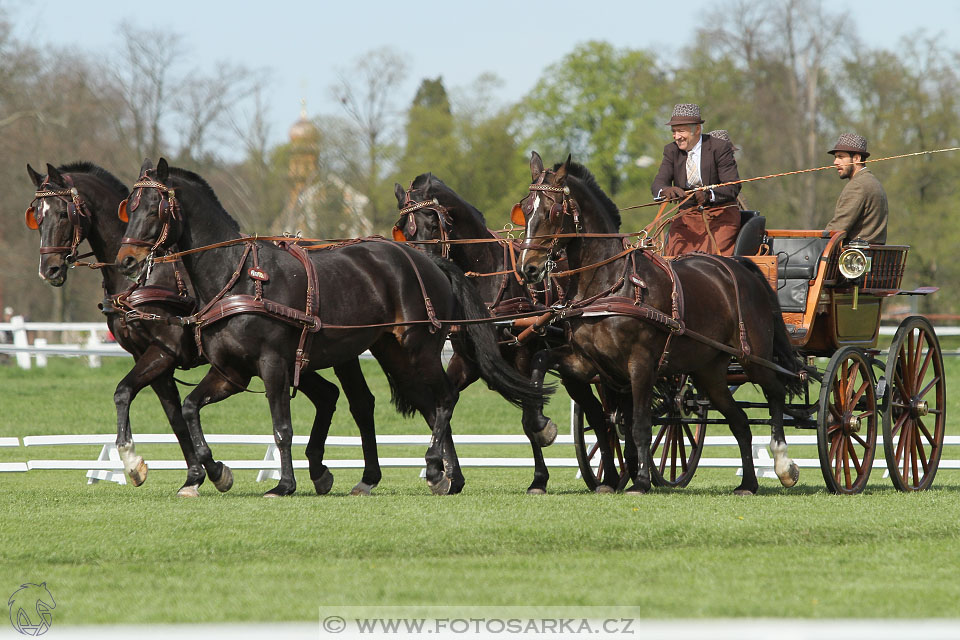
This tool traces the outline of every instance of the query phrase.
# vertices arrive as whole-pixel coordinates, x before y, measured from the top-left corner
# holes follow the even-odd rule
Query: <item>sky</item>
[[[468,88],[484,73],[493,73],[503,82],[494,96],[505,105],[514,102],[531,89],[546,68],[588,40],[605,40],[617,47],[655,49],[670,56],[692,42],[694,30],[726,0],[685,0],[690,12],[678,15],[675,2],[636,0],[549,0],[535,3],[518,0],[409,0],[400,3],[377,0],[257,0],[166,0],[146,3],[127,0],[32,0],[28,3],[0,0],[13,24],[13,36],[36,46],[72,46],[87,54],[108,57],[118,49],[120,25],[125,21],[143,29],[170,31],[181,35],[192,65],[209,71],[218,60],[266,70],[268,80],[268,118],[272,143],[285,141],[290,126],[298,119],[304,99],[309,116],[342,114],[329,89],[361,55],[388,46],[408,60],[408,75],[397,104],[408,106],[422,78],[441,77],[449,92]],[[848,0],[825,3],[829,12],[848,11],[857,34],[867,46],[893,48],[900,39],[921,30],[960,51],[960,2],[953,0]],[[695,101],[695,97],[677,96],[676,102]]]

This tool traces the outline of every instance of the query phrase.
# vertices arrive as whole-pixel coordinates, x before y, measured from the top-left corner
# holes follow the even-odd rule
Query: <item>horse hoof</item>
[[[141,486],[145,482],[148,471],[148,467],[143,458],[138,456],[137,462],[133,468],[129,470],[128,474],[133,485],[137,487]]]
[[[600,494],[612,494],[616,493],[615,489],[609,485],[601,484],[596,487],[595,493]]]
[[[777,474],[783,486],[789,488],[794,486],[798,481],[800,473],[799,468],[795,463],[791,463],[786,472],[782,474]]]
[[[551,420],[549,418],[547,423],[541,431],[535,434],[535,439],[539,445],[539,446],[544,447],[550,446],[556,439],[558,432],[557,425]]]
[[[221,463],[222,465],[222,471],[219,479],[213,481],[214,484],[217,490],[221,492],[227,492],[232,488],[234,480],[231,469],[226,465]]]
[[[548,492],[543,488],[537,487],[532,487],[527,490],[527,495],[544,495]]]
[[[313,481],[313,482],[317,495],[326,495],[332,488],[334,481],[334,475],[326,468],[321,476],[321,477]]]
[[[638,486],[635,484],[629,488],[624,490],[625,495],[644,495],[649,492],[649,490],[645,490]]]
[[[371,485],[361,481],[351,490],[350,495],[355,496],[370,496],[372,491],[377,485]]]
[[[280,493],[275,493],[271,491],[272,492],[268,492],[263,495],[264,498],[278,498],[283,497]]]
[[[435,484],[428,481],[428,485],[431,491],[435,495],[449,495],[452,484],[450,479],[446,476],[442,476],[440,481]]]
[[[737,496],[753,496],[757,493],[748,489],[736,489],[733,493]]]
[[[184,485],[178,492],[176,496],[186,498],[195,498],[199,497],[198,486],[196,485]]]

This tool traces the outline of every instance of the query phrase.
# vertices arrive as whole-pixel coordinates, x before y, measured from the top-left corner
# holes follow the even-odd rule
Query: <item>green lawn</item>
[[[340,469],[331,496],[314,496],[306,471],[298,471],[299,491],[293,498],[266,501],[252,471],[237,471],[234,489],[222,495],[205,483],[197,500],[176,499],[183,471],[152,471],[144,487],[85,483],[82,472],[39,471],[0,475],[5,498],[0,509],[0,590],[15,591],[22,582],[46,582],[57,600],[56,624],[227,621],[315,620],[323,605],[625,605],[637,607],[648,617],[960,617],[960,528],[960,473],[941,470],[934,491],[916,495],[899,494],[877,469],[864,495],[843,498],[825,493],[819,470],[804,469],[798,486],[786,491],[774,480],[761,480],[760,496],[739,499],[729,494],[738,481],[731,470],[701,469],[688,488],[636,497],[589,495],[570,469],[552,469],[549,496],[525,496],[531,470],[466,469],[467,484],[463,495],[441,498],[430,495],[415,469],[389,470],[371,499],[346,496],[361,471]],[[53,360],[46,370],[23,371],[0,366],[1,435],[114,432],[112,392],[130,361],[109,358],[100,370],[90,370],[79,361]],[[457,433],[519,433],[519,413],[479,384],[463,394],[453,421]],[[271,433],[264,397],[244,394],[202,413],[207,433]],[[369,378],[377,398],[378,433],[427,433],[421,419],[401,419],[389,404],[385,384],[373,366]],[[166,432],[167,426],[151,391],[133,403],[134,433]],[[41,450],[0,449],[0,461],[96,455],[92,447],[60,447]],[[294,403],[295,433],[307,434],[312,415],[308,402],[298,396]],[[331,433],[356,434],[343,401]],[[564,432],[567,422],[567,399],[559,396],[550,409]],[[137,447],[147,457],[176,457],[176,446]],[[960,363],[949,357],[946,368],[955,381]],[[556,446],[545,452],[552,457],[573,455]],[[216,457],[230,457],[234,450],[215,448]],[[383,456],[407,454],[384,448]],[[463,447],[460,456],[481,454]],[[196,381],[198,371],[180,375]],[[252,456],[250,447],[235,455]],[[960,414],[951,400],[951,416]]]

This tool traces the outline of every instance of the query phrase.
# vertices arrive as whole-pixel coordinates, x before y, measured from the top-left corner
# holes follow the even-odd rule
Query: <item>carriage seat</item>
[[[778,256],[778,297],[782,312],[805,312],[810,280],[814,279],[823,252],[829,242],[829,238],[814,237],[792,238],[771,238],[771,254]]]
[[[751,210],[740,210],[740,228],[735,242],[733,255],[738,256],[744,256],[757,255],[765,239],[765,217],[760,215],[759,212]]]

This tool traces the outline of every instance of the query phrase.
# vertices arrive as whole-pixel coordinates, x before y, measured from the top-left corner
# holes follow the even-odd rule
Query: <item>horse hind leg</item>
[[[789,457],[783,427],[783,418],[786,401],[786,390],[772,371],[760,367],[746,368],[750,379],[760,385],[767,400],[771,419],[771,438],[769,448],[774,458],[774,469],[782,485],[788,488],[792,487],[797,483],[800,473],[798,465]]]
[[[368,386],[357,358],[347,363],[334,367],[334,371],[340,381],[349,404],[349,409],[359,430],[364,461],[364,470],[360,481],[352,489],[349,495],[369,495],[382,479],[382,473],[379,463],[374,418],[375,398]]]
[[[317,495],[325,495],[331,490],[334,482],[334,476],[323,462],[326,441],[339,394],[339,389],[314,371],[306,371],[301,375],[300,388],[315,406],[315,416],[305,453],[308,461],[309,474]]]

